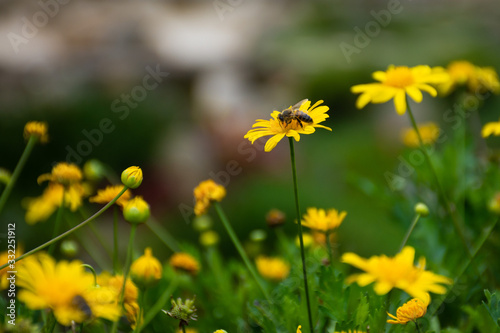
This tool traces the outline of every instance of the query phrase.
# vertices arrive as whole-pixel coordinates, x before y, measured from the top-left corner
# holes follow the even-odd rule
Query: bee
[[[280,120],[281,124],[286,126],[291,123],[295,119],[302,129],[304,127],[303,123],[309,124],[313,124],[313,119],[305,112],[300,110],[300,106],[309,99],[303,99],[294,105],[284,110],[278,115],[278,119]]]
[[[92,315],[92,311],[90,307],[86,301],[82,296],[78,295],[75,295],[70,303],[84,313],[87,318],[90,318]]]

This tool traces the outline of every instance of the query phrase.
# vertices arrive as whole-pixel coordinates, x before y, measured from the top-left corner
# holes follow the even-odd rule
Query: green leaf
[[[484,290],[485,295],[487,299],[487,304],[483,301],[482,303],[492,318],[496,325],[500,328],[499,322],[500,320],[500,300],[497,296],[496,293],[492,294],[488,290]]]

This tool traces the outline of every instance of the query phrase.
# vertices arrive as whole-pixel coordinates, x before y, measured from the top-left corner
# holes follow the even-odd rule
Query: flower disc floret
[[[284,136],[293,137],[296,141],[300,141],[300,134],[311,134],[315,132],[315,128],[323,128],[331,131],[331,128],[319,124],[327,119],[330,116],[326,113],[329,109],[329,107],[325,105],[319,105],[324,102],[321,100],[317,102],[312,106],[310,100],[305,100],[300,106],[298,110],[305,113],[307,115],[312,119],[312,123],[300,123],[295,119],[286,124],[279,120],[280,111],[273,111],[271,114],[272,119],[266,120],[258,119],[254,125],[252,130],[248,131],[244,138],[248,139],[252,144],[259,138],[272,135],[272,137],[266,142],[265,151],[270,152]]]
[[[405,113],[407,108],[406,96],[411,97],[415,102],[419,103],[423,100],[422,90],[428,93],[433,97],[437,96],[437,91],[432,85],[442,83],[450,79],[448,75],[444,70],[423,65],[412,67],[390,65],[386,71],[377,71],[373,73],[373,78],[380,82],[374,83],[356,85],[351,88],[351,92],[356,93],[361,93],[356,102],[356,106],[359,110],[369,103],[384,103],[394,98],[394,103],[397,113],[401,115]]]

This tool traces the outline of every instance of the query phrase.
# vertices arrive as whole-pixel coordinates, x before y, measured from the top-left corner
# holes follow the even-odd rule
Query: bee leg
[[[301,123],[300,119],[296,118],[298,119],[296,119],[298,123],[302,129],[304,128],[302,122]]]

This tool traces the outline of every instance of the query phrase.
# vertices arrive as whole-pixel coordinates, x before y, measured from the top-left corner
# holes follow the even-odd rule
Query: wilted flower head
[[[195,298],[191,299],[187,299],[183,302],[181,298],[177,298],[175,301],[172,296],[171,301],[172,306],[169,311],[163,310],[162,311],[171,317],[180,321],[179,326],[183,326],[188,325],[190,320],[197,321],[196,308],[194,305]]]
[[[328,232],[332,231],[340,226],[347,214],[348,213],[344,211],[340,212],[335,209],[330,209],[326,212],[324,209],[312,208],[308,208],[306,213],[303,218],[302,223],[303,226],[319,231],[324,232]]]
[[[427,308],[430,302],[430,295],[426,293],[426,297],[424,299],[420,299],[416,298],[412,299],[397,309],[397,315],[395,316],[389,313],[387,314],[395,320],[387,320],[387,323],[396,324],[406,324],[410,321],[414,322],[419,318],[423,317],[426,314]]]
[[[200,265],[198,261],[194,257],[187,253],[183,252],[177,252],[179,253],[174,253],[171,257],[169,261],[170,265],[175,269],[187,272],[195,276],[200,270]]]
[[[268,226],[272,228],[283,225],[285,223],[286,217],[285,213],[282,211],[278,209],[271,209],[266,215],[266,222]]]
[[[226,195],[225,187],[216,183],[211,179],[203,181],[194,189],[194,195],[196,202],[195,206],[194,211],[197,216],[205,214],[210,206],[211,202],[216,201],[220,202]]]
[[[285,279],[289,275],[290,269],[290,265],[282,259],[277,257],[269,257],[259,256],[256,260],[257,269],[262,276],[268,279],[275,281],[280,281]]]
[[[24,128],[24,137],[27,141],[31,136],[37,137],[38,141],[43,144],[48,142],[48,129],[47,123],[43,122],[32,121],[27,123],[26,124]]]
[[[372,74],[373,78],[380,82],[374,83],[356,85],[351,88],[351,92],[356,93],[361,93],[356,102],[356,106],[359,110],[370,102],[375,103],[384,103],[394,98],[394,105],[397,113],[401,115],[405,113],[407,108],[407,104],[406,97],[407,95],[416,102],[419,103],[423,100],[422,90],[428,93],[433,97],[437,96],[437,91],[432,85],[444,82],[449,79],[448,74],[442,70],[423,65],[412,67],[390,65],[386,71],[377,71]]]
[[[147,287],[152,285],[161,279],[163,269],[161,263],[153,255],[151,247],[147,247],[144,252],[144,254],[133,262],[130,268],[130,272],[132,280],[138,285],[143,287]]]
[[[123,210],[124,219],[128,222],[135,224],[145,223],[148,219],[150,215],[150,208],[148,203],[140,196],[137,196],[125,203]]]
[[[347,280],[348,283],[356,282],[361,286],[365,286],[375,281],[374,291],[379,295],[387,294],[392,288],[399,288],[415,298],[425,299],[427,293],[430,292],[440,294],[445,294],[446,288],[440,284],[451,284],[452,280],[444,276],[435,274],[425,270],[425,258],[421,256],[418,266],[414,266],[415,249],[407,245],[402,251],[392,258],[384,255],[378,256],[373,256],[368,259],[364,259],[353,253],[346,253],[342,256],[341,261],[347,263],[365,271],[365,273],[351,275]]]
[[[418,125],[418,130],[424,145],[430,145],[435,143],[439,137],[440,131],[439,127],[433,122],[429,122],[427,123]],[[402,139],[404,144],[409,147],[415,147],[415,148],[420,146],[420,142],[417,133],[414,128],[408,128],[402,131]]]
[[[124,185],[109,185],[105,189],[101,189],[97,191],[97,195],[89,198],[89,202],[102,204],[106,204],[111,201],[124,189]],[[126,190],[118,199],[115,203],[123,208],[130,199],[132,195],[130,190]]]
[[[134,189],[140,186],[143,180],[143,175],[142,170],[140,167],[136,166],[131,166],[123,171],[121,175],[121,180],[123,184],[132,189]]]
[[[254,129],[248,131],[244,138],[248,139],[252,144],[259,138],[272,135],[272,137],[266,142],[265,151],[270,152],[284,136],[293,137],[296,141],[300,141],[300,134],[311,134],[315,132],[315,128],[323,128],[331,131],[331,128],[319,124],[327,119],[329,115],[325,113],[329,110],[329,106],[321,105],[324,102],[321,100],[317,102],[312,106],[310,101],[306,99],[282,111],[272,111],[270,120],[258,119],[256,123],[252,126]]]

